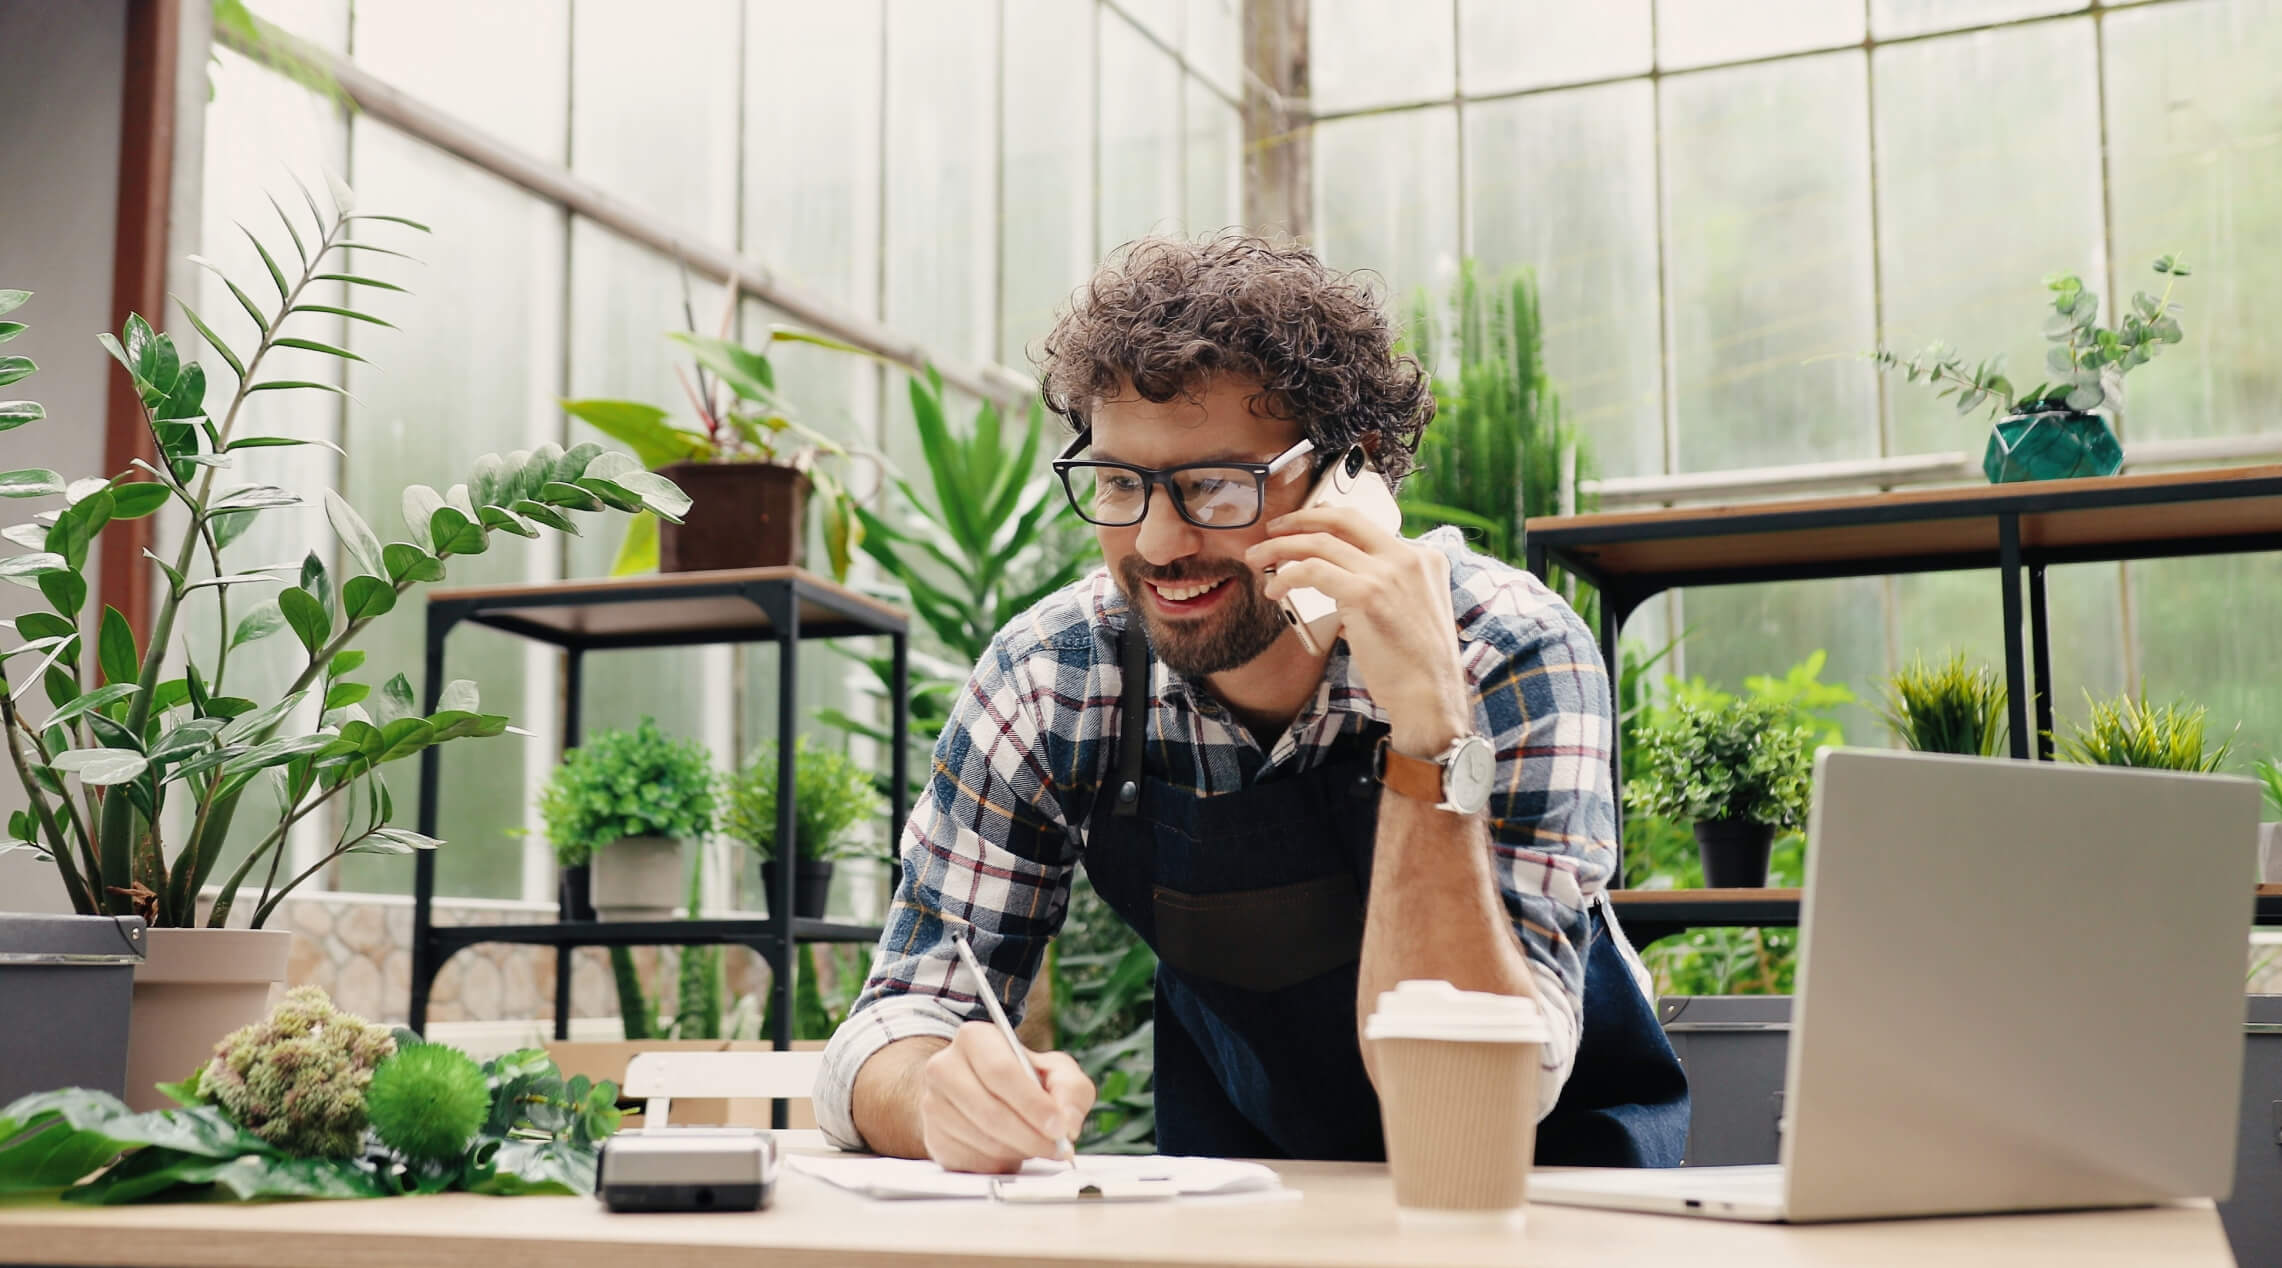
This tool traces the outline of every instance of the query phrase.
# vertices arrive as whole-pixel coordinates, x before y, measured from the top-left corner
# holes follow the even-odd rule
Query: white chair
[[[825,1058],[822,1051],[784,1052],[643,1052],[630,1059],[621,1091],[624,1096],[646,1100],[644,1130],[667,1127],[673,1098],[700,1098],[810,1099]]]

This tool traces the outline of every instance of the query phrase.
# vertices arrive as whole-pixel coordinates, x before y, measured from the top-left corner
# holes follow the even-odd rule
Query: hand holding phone
[[[1399,535],[1402,513],[1384,479],[1372,467],[1361,445],[1348,448],[1327,466],[1303,502],[1301,509],[1323,506],[1350,506],[1362,511],[1372,524]],[[1304,646],[1313,654],[1323,655],[1337,638],[1343,622],[1335,601],[1318,590],[1297,587],[1279,601],[1279,609]]]

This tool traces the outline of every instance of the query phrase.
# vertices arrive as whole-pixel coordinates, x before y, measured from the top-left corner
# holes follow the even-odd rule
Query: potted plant
[[[1960,355],[1938,341],[1907,360],[1882,347],[1872,355],[1881,369],[1902,369],[1908,382],[1924,378],[1944,398],[1954,397],[1961,417],[1988,403],[1997,419],[1984,454],[1983,471],[1991,483],[2113,474],[2122,465],[2122,448],[2105,417],[2093,412],[2111,400],[2120,401],[2124,375],[2150,360],[2163,345],[2181,342],[2183,332],[2170,296],[2173,284],[2189,274],[2176,255],[2166,254],[2152,264],[2167,280],[2161,296],[2135,292],[2131,309],[2114,328],[2099,325],[2098,296],[2072,274],[2047,278],[2053,309],[2043,328],[2048,341],[2047,366],[2054,379],[2019,394],[2002,372],[2001,357],[1968,368]]]
[[[1969,668],[1961,652],[1937,667],[1928,666],[1921,658],[1885,681],[1881,716],[1904,746],[1915,751],[1987,757],[1999,754],[2005,746],[2007,690],[1999,675],[1987,665]]]
[[[2282,765],[2272,758],[2256,760],[2253,764],[2254,773],[2263,786],[2267,820],[2261,824],[2259,854],[2261,883],[2282,883],[2282,822],[2275,821],[2282,818]]]
[[[791,911],[795,916],[814,918],[823,916],[836,860],[861,852],[850,836],[851,829],[880,815],[884,805],[872,776],[841,751],[812,747],[804,736],[795,743],[794,808],[795,889]],[[747,844],[763,863],[760,870],[770,913],[781,916],[786,911],[777,892],[775,860],[778,841],[778,745],[767,741],[730,780],[722,824],[724,833]]]
[[[2057,743],[2061,759],[2086,764],[2206,773],[2218,771],[2232,751],[2233,736],[2211,748],[2205,737],[2206,707],[2174,704],[2153,708],[2144,699],[2125,696],[2109,701],[2094,700],[2087,692],[2088,719]]]
[[[1640,813],[1693,823],[1707,886],[1717,888],[1764,887],[1774,833],[1798,827],[1806,806],[1811,775],[1808,728],[1793,724],[1791,707],[1781,701],[1748,697],[1711,711],[1684,700],[1677,702],[1668,721],[1642,731],[1640,773],[1628,782],[1628,800]]]
[[[565,754],[543,790],[539,805],[557,860],[567,868],[591,867],[591,900],[603,920],[658,920],[670,917],[683,890],[682,842],[703,838],[713,827],[717,778],[707,751],[694,740],[673,741],[647,716],[634,730],[601,731]]]
[[[693,368],[675,367],[696,417],[695,427],[669,421],[668,411],[647,403],[605,399],[565,400],[564,410],[627,446],[650,468],[689,490],[694,504],[680,523],[636,517],[611,569],[614,575],[655,570],[675,572],[801,564],[805,555],[807,507],[812,490],[819,501],[832,574],[843,582],[864,530],[853,498],[824,460],[848,458],[846,448],[795,421],[789,404],[776,392],[774,369],[764,349],[780,342],[799,342],[869,356],[852,345],[788,327],[770,327],[760,352],[691,331],[667,332],[692,352]],[[733,308],[725,307],[721,327],[724,333]]]
[[[330,489],[321,498],[340,547],[339,574],[314,552],[298,564],[226,571],[223,551],[260,514],[304,501],[286,489],[229,478],[244,449],[312,443],[241,427],[243,405],[257,393],[340,388],[261,374],[271,350],[288,347],[348,359],[355,354],[299,335],[310,315],[381,322],[358,310],[315,304],[307,288],[324,276],[350,288],[395,288],[342,267],[352,252],[381,250],[349,236],[414,221],[353,213],[349,191],[336,187],[330,213],[304,189],[310,220],[286,218],[291,272],[255,237],[274,302],[224,278],[260,333],[242,357],[186,306],[184,313],[228,371],[229,391],[138,314],[100,341],[131,377],[156,456],[106,478],[71,481],[41,468],[0,473],[0,494],[56,503],[0,534],[23,552],[0,560],[0,577],[37,589],[47,608],[16,617],[0,650],[0,724],[28,805],[10,816],[8,838],[52,858],[76,910],[85,916],[140,916],[150,927],[148,953],[135,978],[127,1090],[130,1104],[155,1105],[153,1084],[187,1074],[223,1034],[260,1016],[285,972],[291,933],[263,927],[294,887],[348,853],[407,853],[441,843],[390,824],[395,806],[380,769],[435,744],[503,732],[507,718],[481,712],[474,683],[445,686],[437,712],[423,716],[402,673],[372,691],[352,641],[418,583],[442,579],[448,559],[485,552],[495,530],[530,537],[571,527],[570,514],[614,508],[678,516],[688,499],[629,457],[586,445],[487,456],[446,493],[416,484],[402,496],[407,533],[385,545],[360,514]],[[88,566],[103,530],[173,503],[182,534],[151,553],[164,580],[145,638],[116,609],[89,610]],[[314,815],[329,828],[327,847],[299,873],[284,868],[287,834]],[[176,636],[185,611],[208,604],[226,637],[210,655],[197,655]],[[274,700],[246,696],[244,659],[283,659],[293,678]],[[40,420],[37,403],[0,402],[0,431]],[[27,358],[0,358],[0,384],[32,372]],[[28,297],[0,291],[10,309]]]

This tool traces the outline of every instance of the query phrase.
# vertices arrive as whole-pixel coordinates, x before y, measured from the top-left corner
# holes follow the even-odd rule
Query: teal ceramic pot
[[[2113,475],[2122,466],[2123,450],[2107,421],[2102,415],[2064,411],[2017,415],[2000,420],[1992,430],[1983,461],[1983,472],[1992,483],[1999,483]]]

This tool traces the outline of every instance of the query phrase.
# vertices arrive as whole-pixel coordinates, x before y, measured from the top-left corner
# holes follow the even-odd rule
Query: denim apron
[[[1380,787],[1370,770],[1379,727],[1342,737],[1323,763],[1234,793],[1206,797],[1171,785],[1144,771],[1150,676],[1147,639],[1131,626],[1119,639],[1123,679],[1117,770],[1092,809],[1083,859],[1092,885],[1156,952],[1154,1084],[1158,1149],[1165,1154],[1231,1157],[1384,1160],[1379,1104],[1362,1062],[1356,1023],[1358,970]],[[1582,1034],[1573,1072],[1554,1110],[1537,1126],[1536,1159],[1546,1165],[1673,1166],[1680,1164],[1690,1115],[1686,1078],[1599,902],[1589,913]]]

